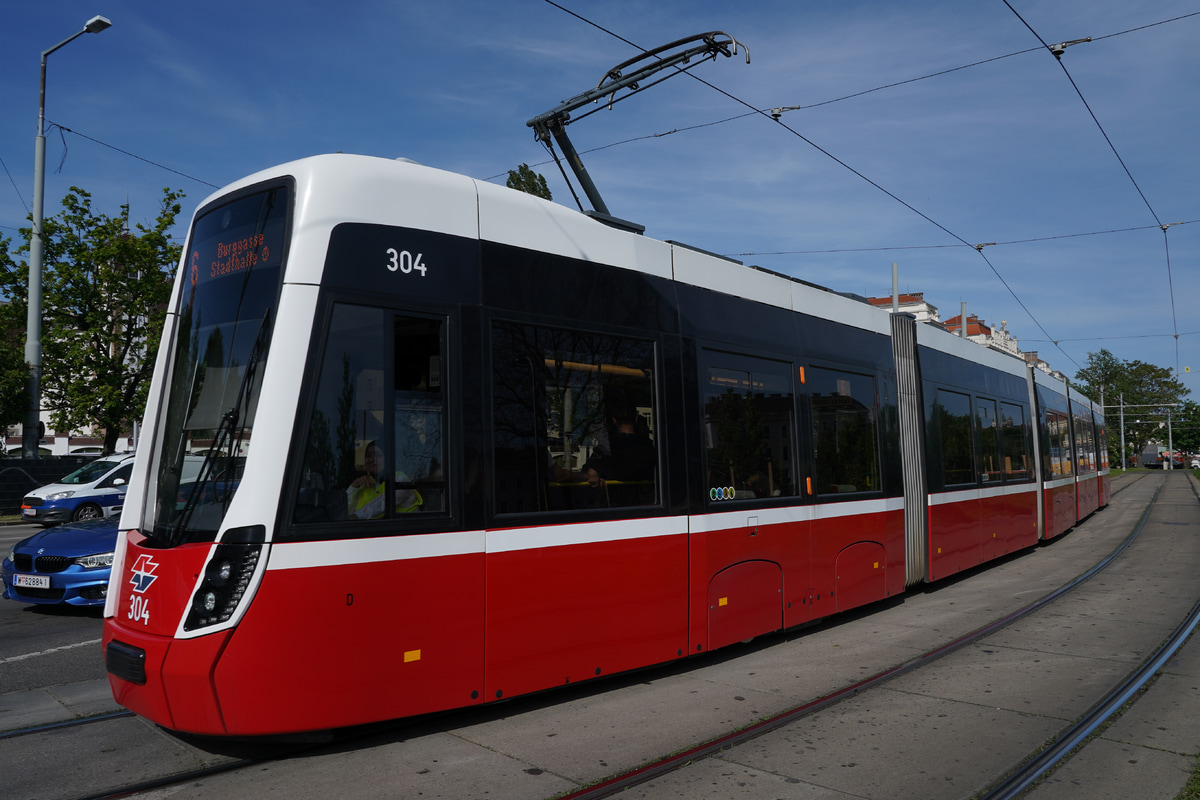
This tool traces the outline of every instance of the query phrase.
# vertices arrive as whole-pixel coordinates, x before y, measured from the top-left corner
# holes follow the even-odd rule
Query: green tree
[[[28,370],[24,356],[25,306],[15,307],[10,303],[0,300],[0,436],[8,426],[18,424],[24,420],[27,407],[27,380]],[[11,260],[9,253],[9,240],[0,237],[0,282]]]
[[[1088,354],[1086,366],[1076,374],[1075,387],[1098,403],[1103,394],[1105,406],[1111,464],[1120,464],[1121,446],[1120,405],[1124,406],[1125,453],[1127,460],[1151,443],[1167,444],[1168,412],[1173,420],[1178,419],[1179,405],[1190,392],[1175,376],[1169,368],[1160,367],[1137,360],[1125,361],[1117,358],[1107,350],[1102,349],[1097,353]]]
[[[534,172],[527,164],[523,163],[515,170],[509,170],[506,185],[509,188],[515,189],[549,200],[553,198],[543,174]]]
[[[23,337],[17,333],[24,330],[23,320],[20,327],[10,321],[9,306],[5,305],[0,308],[0,434],[6,427],[23,422],[28,405],[27,396],[27,366],[24,358]]]
[[[1176,449],[1190,453],[1200,453],[1200,405],[1192,401],[1184,401],[1173,418],[1173,442]]]
[[[180,210],[182,193],[165,189],[155,223],[130,230],[129,205],[122,205],[118,216],[93,211],[90,193],[72,186],[59,215],[44,221],[42,372],[43,407],[51,411],[51,425],[58,430],[75,430],[91,426],[105,429],[105,452],[113,452],[123,429],[142,416],[170,293],[170,274],[177,264],[181,250],[169,233]],[[0,249],[0,291],[11,299],[6,313],[25,319],[27,303],[28,265],[13,262],[5,243]],[[31,229],[21,229],[25,242],[18,252],[27,252]]]

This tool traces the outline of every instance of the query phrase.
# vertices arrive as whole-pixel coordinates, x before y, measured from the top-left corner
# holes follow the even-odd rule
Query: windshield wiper
[[[237,451],[245,427],[241,422],[256,374],[269,340],[270,322],[269,308],[264,314],[246,364],[233,405],[223,415],[214,436],[214,444],[206,454],[190,493],[176,523],[172,538],[174,544],[178,544],[182,539],[193,514],[211,481],[213,487],[213,499],[221,501],[222,519],[227,510],[235,489],[231,485],[235,478]],[[218,471],[215,466],[219,458],[224,460],[225,469]],[[220,493],[218,488],[223,481],[226,490]]]

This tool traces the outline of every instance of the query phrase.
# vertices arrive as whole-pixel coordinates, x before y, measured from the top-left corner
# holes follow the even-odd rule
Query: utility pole
[[[22,455],[26,458],[38,458],[41,433],[41,370],[42,354],[41,343],[42,279],[44,244],[44,228],[45,140],[44,131],[47,57],[85,33],[99,33],[111,26],[111,22],[103,16],[95,16],[86,23],[84,29],[41,53],[38,127],[35,142],[35,160],[32,226],[30,241],[28,300],[27,305],[26,360],[29,368],[28,385],[29,405],[22,435]]]

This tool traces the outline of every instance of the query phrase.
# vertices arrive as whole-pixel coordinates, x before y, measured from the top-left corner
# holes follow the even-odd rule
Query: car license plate
[[[50,589],[50,580],[49,576],[16,574],[13,578],[14,585],[20,587],[42,589]]]
[[[25,516],[31,517],[36,515],[36,511],[34,508],[26,507],[22,509],[22,514]]]

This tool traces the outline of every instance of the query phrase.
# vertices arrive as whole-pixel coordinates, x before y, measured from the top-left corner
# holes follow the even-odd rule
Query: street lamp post
[[[28,385],[29,403],[22,438],[22,455],[27,458],[37,458],[40,436],[42,275],[44,244],[43,229],[45,150],[44,123],[45,111],[46,66],[48,56],[85,33],[99,33],[112,25],[106,17],[95,16],[86,23],[84,29],[41,53],[38,128],[35,140],[35,159],[32,230],[30,244],[26,347],[26,361],[29,367]]]

